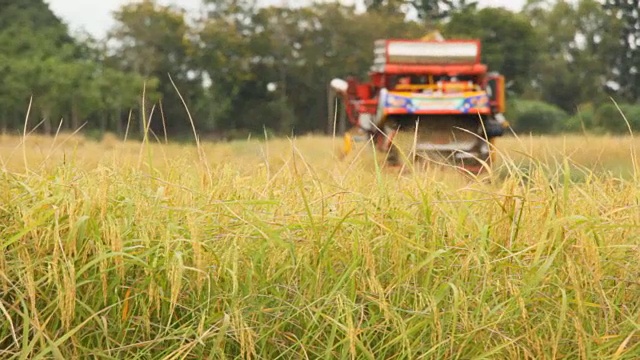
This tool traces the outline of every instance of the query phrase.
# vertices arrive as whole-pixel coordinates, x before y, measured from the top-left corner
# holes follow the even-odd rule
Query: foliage
[[[551,134],[559,132],[564,127],[569,115],[561,109],[545,102],[530,100],[520,100],[512,102],[509,112],[509,117],[511,125],[516,132],[523,133],[532,133]]]
[[[602,129],[596,128],[595,115],[596,108],[593,103],[585,103],[587,104],[582,104],[577,107],[577,111],[565,122],[563,130],[569,132],[587,132],[598,133]]]
[[[640,105],[622,104],[605,103],[599,107],[594,115],[594,122],[597,128],[601,129],[606,132],[613,134],[628,134],[631,127],[631,131],[636,131],[640,130]]]
[[[601,106],[594,106],[594,104],[584,104],[578,107],[578,111],[565,123],[563,130],[569,132],[584,132],[598,134],[627,135],[631,131],[635,133],[640,129],[640,106],[632,104],[624,103],[618,104],[611,101],[599,104]]]
[[[470,10],[455,14],[443,29],[445,37],[452,38],[467,38],[478,39],[482,41],[482,58],[492,71],[500,71],[510,82],[509,90],[516,94],[521,94],[527,86],[533,74],[533,68],[537,62],[541,50],[540,41],[535,29],[524,15],[517,15],[507,10],[500,8],[484,8],[478,11]]]
[[[231,128],[243,127],[261,133],[265,126],[285,134],[306,132],[324,128],[327,116],[326,102],[327,84],[332,78],[354,75],[364,78],[370,66],[374,40],[383,37],[416,37],[422,34],[420,26],[415,23],[405,22],[403,17],[384,15],[376,12],[360,14],[355,13],[354,9],[335,4],[326,4],[312,7],[287,9],[276,7],[261,8],[253,14],[251,20],[253,27],[247,39],[239,40],[236,44],[243,47],[251,59],[241,62],[237,58],[232,64],[243,64],[244,69],[233,82],[235,97],[231,105],[230,116],[222,127]],[[270,83],[276,85],[276,90],[271,92],[267,89]]]
[[[614,18],[607,15],[597,0],[582,0],[578,2],[558,1],[549,8],[532,1],[523,11],[540,34],[539,60],[535,64],[533,75],[533,86],[540,99],[558,106],[568,112],[573,113],[579,104],[590,102],[600,103],[608,100],[607,87],[613,76],[614,70],[611,66],[614,60],[614,55],[618,50],[619,22]]]
[[[477,5],[477,0],[410,0],[409,2],[416,10],[420,18],[432,21],[447,18],[457,13],[475,9]]]
[[[477,6],[477,0],[365,0],[365,4],[369,11],[375,11],[387,14],[401,14],[407,12],[407,8],[417,12],[418,17],[429,23],[433,23],[449,17],[458,12],[473,9]]]
[[[160,106],[164,117],[163,121],[150,124],[152,130],[158,133],[165,130],[172,131],[186,127],[190,122],[178,92],[191,104],[193,99],[199,94],[198,79],[189,78],[189,70],[194,67],[192,57],[194,45],[190,38],[190,30],[186,23],[184,11],[170,6],[162,6],[151,0],[147,0],[126,5],[114,14],[116,25],[109,35],[108,40],[116,45],[109,47],[110,55],[105,60],[114,67],[123,71],[136,73],[147,79],[157,79],[159,96],[162,102]],[[149,110],[154,102],[151,97]]]
[[[0,43],[4,54],[21,55],[29,54],[37,51],[46,56],[54,55],[61,47],[76,46],[68,31],[67,27],[59,20],[42,0],[0,0],[0,30]]]
[[[367,77],[373,56],[373,41],[382,38],[418,38],[437,27],[447,37],[478,38],[482,40],[483,60],[491,70],[506,75],[509,99],[540,100],[568,112],[568,120],[552,131],[583,131],[582,126],[593,127],[590,131],[606,131],[592,117],[586,123],[577,115],[580,105],[590,103],[596,108],[613,98],[622,103],[633,103],[636,73],[635,23],[637,15],[628,4],[611,0],[604,6],[595,0],[567,1],[530,0],[519,14],[503,9],[477,6],[475,1],[433,0],[370,0],[366,13],[335,2],[321,2],[297,7],[259,6],[252,0],[203,0],[206,11],[190,20],[183,9],[146,0],[123,6],[114,14],[115,24],[106,39],[71,38],[66,27],[41,0],[17,1],[2,0],[0,18],[0,82],[0,129],[7,131],[22,131],[31,97],[30,127],[42,121],[40,129],[51,134],[61,125],[63,130],[74,130],[83,126],[87,131],[144,134],[147,124],[154,135],[180,138],[192,133],[192,126],[212,137],[231,132],[261,134],[266,130],[281,135],[307,133],[325,129],[329,115],[327,107],[327,84],[334,77]]]
[[[620,93],[626,97],[629,101],[636,101],[640,100],[640,72],[638,68],[638,63],[640,63],[640,25],[640,0],[604,0],[604,7],[611,18],[620,19],[622,30],[615,33],[619,44],[618,51],[614,53],[615,57],[616,80],[620,88]]]
[[[203,80],[206,79],[208,83],[205,87],[202,107],[206,110],[200,112],[208,121],[201,123],[199,128],[205,131],[209,130],[229,128],[228,124],[234,120],[233,107],[233,102],[237,97],[242,83],[251,79],[254,75],[248,71],[251,54],[249,38],[243,34],[242,24],[229,17],[213,17],[200,23],[200,29],[196,35],[197,39],[194,55],[194,64]]]
[[[76,130],[86,123],[86,128],[122,129],[121,113],[136,107],[144,82],[137,73],[122,73],[104,66],[93,58],[93,50],[86,44],[76,43],[67,33],[66,27],[56,18],[42,1],[9,2],[0,14],[0,48],[4,49],[0,57],[0,81],[3,85],[0,94],[0,124],[3,129],[23,130],[23,122],[30,109],[32,125],[42,120],[44,132],[51,133],[58,128]],[[149,93],[152,97],[154,82],[152,78],[148,83]],[[34,105],[29,109],[30,99]]]

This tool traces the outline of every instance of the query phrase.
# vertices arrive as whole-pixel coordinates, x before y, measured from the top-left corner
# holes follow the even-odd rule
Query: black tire
[[[484,127],[485,137],[488,138],[499,137],[504,135],[505,130],[501,124],[497,121],[492,119],[484,123]]]

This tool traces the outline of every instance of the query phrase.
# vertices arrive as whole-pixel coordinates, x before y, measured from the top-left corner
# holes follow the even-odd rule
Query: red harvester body
[[[375,42],[374,62],[370,72],[368,82],[360,82],[351,76],[347,80],[335,79],[331,82],[332,93],[342,99],[345,118],[357,130],[372,139],[378,150],[389,152],[389,161],[395,163],[399,162],[398,148],[402,146],[397,139],[400,134],[408,134],[412,142],[405,153],[412,156],[420,156],[433,161],[462,167],[474,173],[480,172],[484,166],[490,164],[493,143],[495,138],[503,135],[507,123],[503,115],[505,111],[505,81],[502,75],[489,72],[487,66],[481,63],[481,43],[475,40],[455,40],[445,41],[438,34],[418,40],[394,39],[379,40]],[[329,101],[334,104],[333,97]]]

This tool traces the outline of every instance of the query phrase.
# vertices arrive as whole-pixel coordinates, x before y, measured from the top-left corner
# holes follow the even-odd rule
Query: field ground
[[[494,171],[478,179],[451,171],[398,170],[377,166],[381,157],[362,144],[347,158],[339,158],[340,139],[309,137],[266,141],[254,140],[196,146],[124,143],[110,136],[97,143],[75,135],[56,138],[0,136],[0,358],[183,359],[361,358],[366,359],[636,359],[640,357],[640,178],[636,175],[638,139],[588,136],[501,138]]]

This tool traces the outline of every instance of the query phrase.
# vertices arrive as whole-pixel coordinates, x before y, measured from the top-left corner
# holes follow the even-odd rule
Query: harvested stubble
[[[192,359],[245,358],[249,359],[350,358],[389,359],[543,359],[547,358],[630,359],[640,358],[640,239],[639,179],[578,166],[573,150],[585,143],[577,139],[503,140],[506,150],[491,181],[479,181],[458,175],[408,170],[402,174],[375,166],[375,154],[366,146],[359,155],[337,162],[332,138],[240,142],[197,147],[110,142],[109,146],[87,141],[31,137],[21,146],[19,138],[3,137],[0,151],[3,167],[0,184],[0,357],[5,358]],[[619,151],[611,139],[590,139],[605,151]],[[619,158],[632,170],[631,140],[624,139],[628,151]]]

